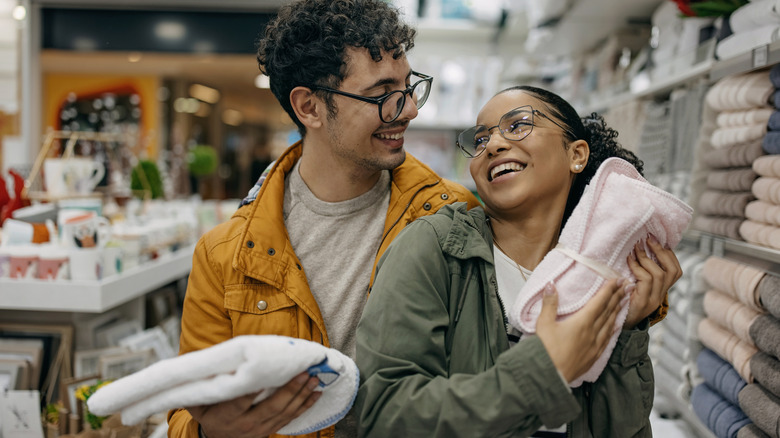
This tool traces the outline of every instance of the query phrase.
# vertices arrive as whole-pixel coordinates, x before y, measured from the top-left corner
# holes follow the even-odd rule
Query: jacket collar
[[[437,214],[449,215],[452,219],[449,230],[445,233],[439,233],[442,250],[447,254],[457,259],[481,258],[492,265],[493,261],[492,234],[487,222],[485,212],[480,206],[467,210],[467,203],[457,203],[452,205],[442,207]]]

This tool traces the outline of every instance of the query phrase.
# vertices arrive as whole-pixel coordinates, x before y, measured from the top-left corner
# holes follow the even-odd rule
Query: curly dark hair
[[[554,93],[547,90],[531,86],[522,85],[505,89],[499,93],[515,90],[522,91],[531,95],[547,104],[549,112],[559,120],[565,128],[564,136],[565,140],[564,147],[568,147],[569,143],[578,140],[584,140],[588,143],[590,151],[589,158],[583,171],[577,175],[570,191],[565,210],[563,220],[564,225],[582,196],[584,190],[602,163],[608,158],[617,157],[626,160],[634,166],[641,175],[643,171],[643,163],[633,152],[622,147],[616,140],[618,132],[608,126],[602,116],[594,112],[582,119],[577,112],[566,100]]]
[[[347,74],[345,49],[350,48],[366,48],[374,61],[381,61],[383,52],[390,53],[395,60],[413,47],[416,31],[401,20],[397,9],[382,0],[299,0],[284,6],[266,28],[263,36],[257,42],[257,58],[260,71],[269,77],[271,90],[298,128],[303,137],[306,129],[295,115],[288,97],[294,87],[318,85],[337,89]],[[321,94],[331,116],[336,115],[331,94],[322,91],[316,91]]]

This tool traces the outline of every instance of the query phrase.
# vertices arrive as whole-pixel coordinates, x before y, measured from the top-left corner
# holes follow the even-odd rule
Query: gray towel
[[[766,275],[760,282],[758,286],[758,290],[762,306],[771,314],[780,320],[780,277],[773,275]]]
[[[758,349],[767,353],[775,357],[780,357],[780,321],[772,316],[766,314],[758,317],[751,325],[749,331],[751,337]]]
[[[737,438],[769,438],[769,435],[765,434],[759,427],[752,423],[743,427],[739,430],[737,434]]]
[[[753,383],[746,386],[739,394],[739,404],[741,409],[752,421],[757,426],[765,433],[773,438],[780,438],[780,399],[764,389],[761,385]]]
[[[750,368],[755,381],[761,385],[770,392],[779,397],[780,397],[780,361],[776,358],[764,352],[760,351],[750,359]]]

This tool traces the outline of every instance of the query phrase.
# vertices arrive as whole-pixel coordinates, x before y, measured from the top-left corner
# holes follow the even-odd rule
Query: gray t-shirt
[[[300,160],[286,177],[283,212],[285,223],[294,251],[301,261],[308,283],[321,311],[331,346],[354,359],[356,347],[355,338],[356,329],[366,301],[373,264],[381,242],[390,198],[390,171],[383,171],[379,180],[373,188],[356,198],[339,202],[326,202],[319,199],[313,194],[301,177],[299,171]],[[336,438],[357,436],[356,421],[351,414],[336,425]]]

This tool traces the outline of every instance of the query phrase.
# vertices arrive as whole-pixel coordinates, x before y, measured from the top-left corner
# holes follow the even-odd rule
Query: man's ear
[[[571,165],[576,169],[577,169],[576,173],[585,168],[587,164],[589,157],[589,147],[588,143],[584,140],[579,139],[571,143],[569,149],[571,160]]]
[[[322,126],[322,118],[326,117],[327,111],[324,102],[316,97],[310,88],[299,86],[290,91],[290,100],[292,108],[298,118],[305,127],[310,128],[318,128]]]

